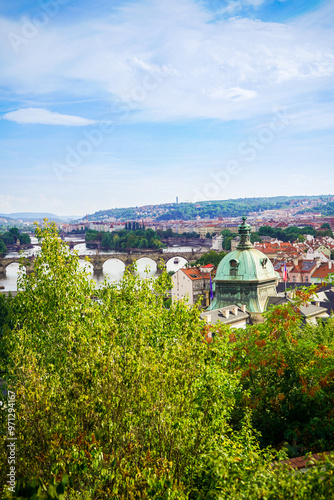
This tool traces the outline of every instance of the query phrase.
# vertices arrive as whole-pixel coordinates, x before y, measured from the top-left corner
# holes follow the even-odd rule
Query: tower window
[[[230,276],[236,276],[238,271],[239,263],[236,259],[232,259],[230,262]]]
[[[268,261],[268,258],[262,258],[260,261],[263,268],[266,268],[266,265]]]

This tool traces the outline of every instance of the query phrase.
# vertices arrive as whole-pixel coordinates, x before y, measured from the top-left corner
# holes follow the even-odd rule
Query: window
[[[232,259],[230,262],[230,276],[237,276],[238,269],[239,263],[236,259]]]

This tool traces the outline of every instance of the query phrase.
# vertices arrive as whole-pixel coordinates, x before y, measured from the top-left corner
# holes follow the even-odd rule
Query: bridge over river
[[[104,263],[113,259],[117,259],[123,262],[126,267],[131,265],[138,260],[142,258],[148,258],[154,261],[157,265],[162,264],[166,265],[169,260],[182,257],[188,262],[193,262],[203,255],[206,252],[201,249],[197,250],[184,252],[179,251],[177,252],[166,252],[158,251],[122,253],[104,254],[97,253],[97,254],[88,256],[86,255],[79,255],[80,258],[88,260],[92,265],[95,274],[102,274]],[[6,276],[6,268],[11,264],[20,262],[20,257],[12,258],[0,258],[0,276],[1,278]],[[35,256],[24,258],[26,270],[28,273],[33,271]]]

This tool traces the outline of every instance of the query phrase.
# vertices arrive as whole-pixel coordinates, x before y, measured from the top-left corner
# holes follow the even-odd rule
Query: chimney
[[[245,313],[246,311],[246,305],[241,305],[240,308],[242,311],[243,312]]]
[[[315,301],[315,305],[318,307],[320,307],[320,301]]]
[[[228,309],[221,310],[222,313],[225,318],[228,319],[229,317],[230,312],[229,309]]]
[[[232,314],[237,315],[238,313],[238,307],[236,306],[232,306],[231,309]]]
[[[332,265],[333,263],[330,259],[328,262],[328,269],[332,269]]]

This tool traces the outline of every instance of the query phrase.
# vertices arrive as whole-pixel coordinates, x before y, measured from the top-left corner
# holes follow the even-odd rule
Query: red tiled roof
[[[201,272],[198,268],[187,268],[189,269],[182,268],[182,271],[186,274],[188,278],[192,280],[207,279],[209,280],[210,278],[210,273],[205,273]]]
[[[334,270],[332,267],[330,270],[327,263],[323,263],[318,267],[320,268],[316,269],[312,275],[312,278],[323,278],[327,277],[327,275],[333,272],[334,272]]]
[[[317,464],[315,462],[325,460],[326,456],[328,456],[334,453],[334,452],[325,452],[318,454],[314,454],[308,457],[307,456],[294,458],[280,462],[278,463],[281,464],[285,464],[293,468],[294,469],[300,469],[313,466]]]
[[[291,269],[290,273],[300,273],[301,271],[299,266],[297,265],[296,265]]]

